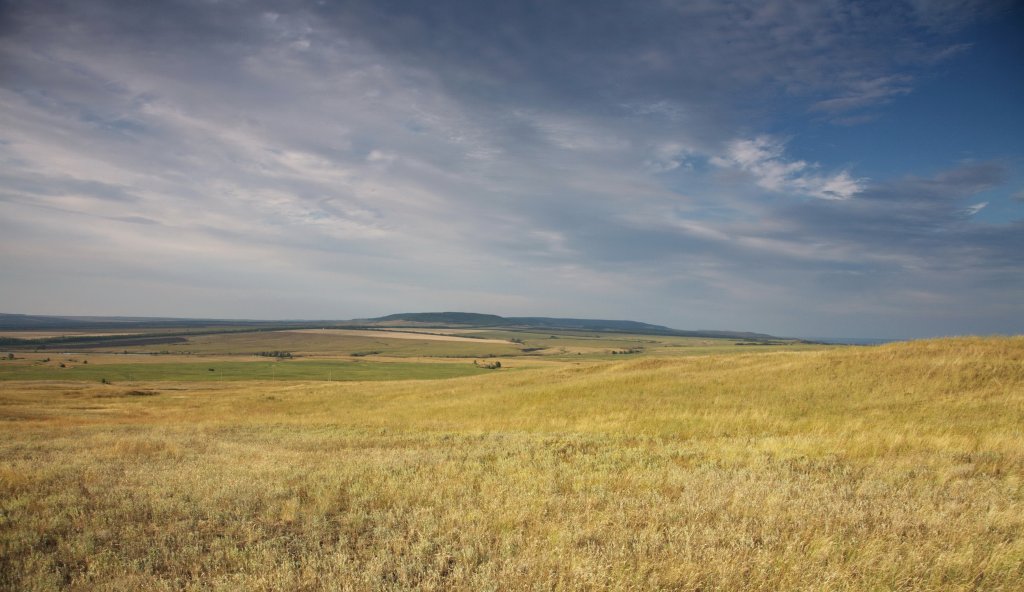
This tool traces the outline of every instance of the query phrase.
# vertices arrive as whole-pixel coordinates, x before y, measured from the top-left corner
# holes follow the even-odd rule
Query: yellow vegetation
[[[1024,338],[962,338],[862,348],[630,360],[541,367],[451,380],[359,383],[154,383],[139,385],[149,396],[133,396],[117,385],[11,382],[0,386],[0,588],[24,590],[450,590],[1022,590],[1024,564]]]

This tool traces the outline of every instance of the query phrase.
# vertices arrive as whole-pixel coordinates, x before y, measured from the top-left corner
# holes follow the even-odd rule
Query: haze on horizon
[[[352,319],[410,311],[452,310],[523,316],[629,319],[684,329],[733,329],[794,336],[905,337],[1024,332],[1024,7],[1013,1],[925,0],[846,2],[670,0],[531,2],[354,0],[341,2],[4,0],[0,9],[0,301],[8,313],[275,319]]]

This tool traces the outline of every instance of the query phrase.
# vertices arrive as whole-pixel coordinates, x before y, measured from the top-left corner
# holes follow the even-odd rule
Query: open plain
[[[219,357],[132,355],[134,367],[165,358],[166,374],[100,383],[93,375],[36,376],[43,354],[23,354],[0,366],[0,527],[0,588],[15,590],[783,590],[1020,590],[1024,567],[1024,338],[966,338],[839,348],[794,344],[764,347],[651,338],[643,354],[611,354],[628,338],[561,334],[566,349],[505,358],[502,370],[482,370],[448,348],[465,344],[427,340],[414,368],[388,376],[392,364],[414,353],[406,349],[351,359],[250,361],[252,354]],[[291,374],[222,381],[175,376],[170,367],[192,363],[290,367],[333,364],[340,378],[348,364],[379,368],[373,380],[339,380]],[[75,352],[91,371],[120,358]],[[430,374],[430,367],[467,369],[469,376]],[[213,352],[214,337],[195,338]]]

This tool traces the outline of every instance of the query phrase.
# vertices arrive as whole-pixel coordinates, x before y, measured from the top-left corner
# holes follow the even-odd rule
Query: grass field
[[[466,342],[447,342],[428,339],[418,340],[389,338],[382,331],[380,337],[328,332],[320,333],[302,333],[294,331],[271,331],[254,333],[223,333],[190,337],[185,344],[159,344],[129,348],[137,352],[184,351],[204,355],[251,353],[279,350],[301,355],[347,356],[353,354],[377,353],[395,357],[420,357],[426,355],[442,357],[484,357],[490,355],[511,355],[519,352],[519,348],[510,343]]]
[[[454,378],[487,372],[468,363],[370,362],[341,360],[227,361],[223,359],[181,362],[167,362],[97,363],[94,356],[92,364],[66,363],[62,369],[57,362],[17,364],[0,361],[0,381],[21,380],[50,380],[98,382],[104,380],[113,382],[136,381],[233,381],[243,380],[356,381],[426,379]]]
[[[461,341],[439,340],[437,335],[425,334],[422,339],[413,339],[406,329],[395,328],[388,330],[330,330],[231,331],[179,336],[180,342],[127,345],[104,343],[88,346],[76,345],[75,350],[80,353],[186,354],[203,356],[232,355],[251,355],[263,351],[286,351],[304,357],[374,356],[420,358],[542,357],[567,360],[611,360],[617,351],[638,350],[645,355],[681,356],[746,351],[751,347],[736,344],[744,342],[731,339],[702,338],[552,329],[543,332],[505,329],[418,330],[441,333],[463,339]],[[783,340],[777,344],[757,347],[781,351],[800,351],[820,348],[824,346]],[[61,351],[67,345],[51,344],[41,351]],[[158,332],[139,337],[161,337]],[[10,335],[25,337],[26,333]]]
[[[785,353],[758,347],[727,355],[676,357],[624,356],[608,362],[569,363],[446,380],[327,383],[142,382],[128,387],[85,382],[7,381],[0,391],[0,588],[23,590],[649,590],[1021,590],[1024,579],[1024,338],[962,339]]]

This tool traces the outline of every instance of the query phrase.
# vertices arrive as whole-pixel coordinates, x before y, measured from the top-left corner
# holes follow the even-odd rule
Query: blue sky
[[[254,318],[358,318],[401,311],[462,310],[501,314],[626,318],[690,329],[741,329],[785,335],[903,337],[1024,331],[1024,7],[1014,2],[955,0],[847,2],[669,0],[529,2],[355,0],[348,2],[167,1],[161,2],[6,0],[0,4],[0,297],[4,312]]]

